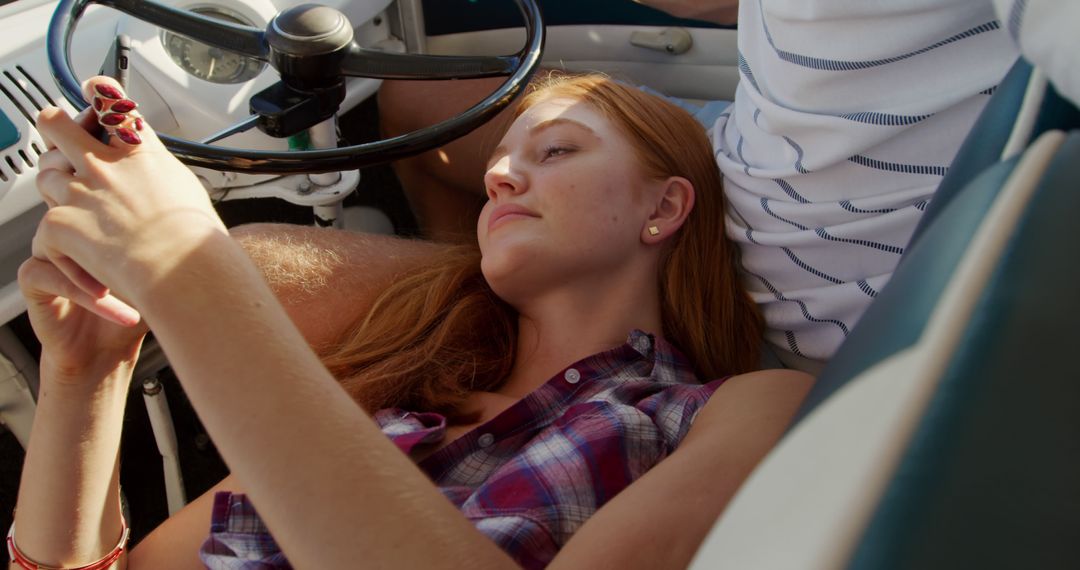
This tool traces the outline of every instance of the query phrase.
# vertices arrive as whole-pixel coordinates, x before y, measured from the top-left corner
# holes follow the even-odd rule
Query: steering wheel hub
[[[313,4],[302,4],[283,11],[272,20],[265,33],[271,64],[281,74],[283,82],[299,92],[326,88],[342,83],[341,63],[353,42],[353,29],[345,15],[330,7]]]
[[[353,41],[353,29],[344,14],[330,7],[312,4],[303,4],[284,11],[275,17],[267,30],[266,37],[271,49],[277,52],[303,56],[331,53],[345,48]]]

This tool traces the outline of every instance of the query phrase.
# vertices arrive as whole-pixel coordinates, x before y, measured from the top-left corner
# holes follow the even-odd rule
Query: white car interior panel
[[[643,84],[673,96],[694,100],[732,100],[739,77],[735,30],[714,28],[678,28],[689,34],[693,44],[686,53],[674,54],[634,45],[632,39],[635,33],[659,34],[668,29],[644,26],[610,25],[549,26],[549,37],[543,61],[544,67],[574,71],[601,71],[622,79]],[[522,44],[521,30],[505,29],[431,36],[426,40],[429,53],[479,54],[507,52]]]

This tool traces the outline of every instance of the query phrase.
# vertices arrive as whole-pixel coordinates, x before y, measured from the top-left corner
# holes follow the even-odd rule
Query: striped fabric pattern
[[[623,345],[574,363],[505,411],[425,458],[418,464],[462,514],[525,568],[544,568],[581,525],[602,506],[673,451],[687,434],[695,416],[725,379],[700,384],[686,360],[672,345],[636,329]],[[216,497],[211,535],[202,547],[201,558],[208,568],[219,570],[264,570],[290,568],[246,496],[224,492]],[[374,414],[384,433],[405,453],[445,440],[447,421],[442,415],[391,409]]]
[[[767,340],[777,348],[819,361],[832,355],[892,273],[914,229],[960,145],[990,95],[1019,54],[1009,32],[1022,17],[1024,0],[987,0],[923,0],[904,2],[829,0],[745,0],[740,2],[739,67],[743,79],[729,113],[719,117],[712,130],[718,163],[724,174],[729,205],[728,235],[741,245],[743,266],[751,294],[762,307],[768,325]]]

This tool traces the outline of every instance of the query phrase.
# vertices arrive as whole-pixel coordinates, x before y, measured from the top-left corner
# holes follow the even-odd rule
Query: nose
[[[484,182],[487,195],[490,200],[494,200],[500,195],[509,195],[518,194],[525,191],[527,183],[526,177],[520,172],[513,168],[510,156],[506,155],[494,162],[484,175]]]

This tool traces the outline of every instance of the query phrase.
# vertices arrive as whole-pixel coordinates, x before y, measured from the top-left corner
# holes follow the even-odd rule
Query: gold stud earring
[[[656,236],[660,234],[660,230],[657,226],[653,225],[648,227],[649,234],[652,236]]]

